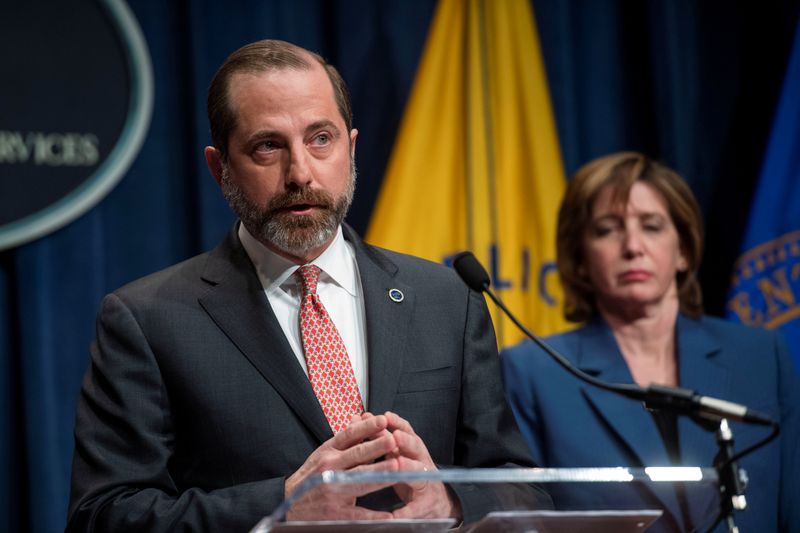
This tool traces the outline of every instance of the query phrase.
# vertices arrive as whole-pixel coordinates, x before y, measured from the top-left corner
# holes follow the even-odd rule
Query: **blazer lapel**
[[[211,252],[202,278],[209,284],[209,290],[198,301],[216,324],[268,382],[273,386],[289,406],[322,443],[333,435],[310,385],[309,381],[298,362],[270,306],[248,256],[240,244],[234,229],[223,244]]]
[[[362,240],[345,224],[343,228],[346,239],[354,245],[363,292],[366,322],[369,384],[368,411],[378,414],[392,409],[405,356],[406,340],[415,303],[415,296],[411,287],[396,280],[397,266],[380,253],[364,244]],[[402,301],[398,302],[392,299],[389,294],[392,289],[398,289],[403,295]]]
[[[677,348],[680,372],[680,386],[697,392],[702,395],[725,399],[729,399],[729,371],[716,356],[721,348],[718,341],[708,334],[699,322],[680,315],[677,324]],[[702,429],[688,417],[685,418],[680,430],[683,463],[710,466],[708,457],[713,457],[716,447],[713,433]]]
[[[644,405],[610,392],[586,385],[583,389],[584,394],[597,412],[627,445],[632,453],[639,460],[639,465],[627,466],[665,466],[670,464],[665,446],[653,418]],[[585,371],[607,382],[614,383],[633,383],[633,379],[610,329],[601,321],[595,321],[587,327],[587,335],[582,338],[578,356],[578,365]]]
[[[706,331],[701,322],[679,315],[677,326],[677,339],[680,374],[680,386],[694,390],[701,395],[724,399],[730,398],[730,386],[729,371],[719,356],[721,348],[719,342]],[[679,438],[682,463],[689,466],[712,467],[717,448],[715,434],[703,428],[688,417],[679,417]],[[707,517],[718,500],[716,490],[707,486],[693,492],[688,500],[692,516],[697,517]]]
[[[643,404],[638,404],[633,400],[585,384],[582,392],[594,411],[604,420],[607,425],[627,447],[636,464],[619,465],[631,467],[666,466],[671,464],[663,441],[653,418]],[[584,371],[610,383],[633,383],[633,379],[611,331],[601,319],[588,324],[578,350],[578,366]],[[669,486],[654,483],[643,485],[680,521],[680,508],[675,491]]]

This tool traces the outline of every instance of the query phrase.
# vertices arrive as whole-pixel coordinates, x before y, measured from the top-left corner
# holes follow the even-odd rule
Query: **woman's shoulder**
[[[586,326],[582,326],[577,328],[543,337],[540,339],[550,347],[563,355],[568,359],[572,360],[577,346],[585,332]],[[504,360],[512,362],[516,360],[523,359],[530,360],[532,354],[544,351],[538,345],[531,340],[526,339],[515,345],[503,349],[501,353]],[[542,352],[541,357],[537,357],[532,360],[539,361],[548,366],[554,364],[551,358]]]
[[[685,339],[686,345],[695,348],[700,347],[717,352],[734,366],[751,369],[755,372],[767,371],[773,369],[791,368],[795,366],[792,360],[792,352],[780,331],[747,326],[716,317],[703,316],[698,319],[692,319],[681,316],[678,326],[678,335]]]
[[[780,333],[775,330],[770,330],[748,326],[721,318],[708,315],[702,315],[699,319],[694,319],[683,316],[680,320],[679,324],[692,324],[718,339],[725,344],[729,343],[746,342],[776,342],[780,337]]]

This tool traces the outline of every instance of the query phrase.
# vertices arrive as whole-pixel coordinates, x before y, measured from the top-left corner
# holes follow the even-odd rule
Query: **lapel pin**
[[[389,296],[391,300],[397,303],[398,303],[402,302],[404,298],[404,294],[399,289],[393,288],[389,290]]]

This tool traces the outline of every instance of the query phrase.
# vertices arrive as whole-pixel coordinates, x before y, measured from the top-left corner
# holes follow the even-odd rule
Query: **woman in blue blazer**
[[[701,291],[696,276],[702,252],[702,222],[699,208],[688,186],[676,173],[638,153],[625,152],[602,157],[583,166],[570,181],[558,218],[557,264],[565,292],[567,319],[584,324],[579,329],[549,338],[548,342],[581,369],[607,382],[669,385],[693,389],[704,395],[730,400],[770,415],[782,425],[779,438],[738,462],[750,479],[746,494],[749,509],[734,516],[742,531],[800,531],[800,512],[790,499],[800,492],[800,441],[800,382],[786,347],[777,333],[743,327],[702,315]],[[530,341],[502,352],[502,359],[507,395],[537,463],[547,467],[665,466],[680,465],[711,467],[717,448],[714,436],[687,418],[645,410],[641,404],[585,384],[564,371]],[[661,485],[598,485],[588,483],[550,488],[557,509],[664,509],[664,513],[651,531],[686,531],[709,528],[718,512],[719,500],[712,489]],[[737,451],[766,437],[769,428],[732,423]]]

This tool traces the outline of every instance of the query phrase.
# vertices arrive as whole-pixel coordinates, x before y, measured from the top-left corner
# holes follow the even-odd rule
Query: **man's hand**
[[[309,476],[330,470],[359,472],[397,470],[399,466],[398,455],[398,445],[393,434],[388,431],[389,419],[384,415],[370,416],[361,417],[355,416],[350,424],[316,449],[299,469],[285,481],[285,496],[290,495],[302,481]],[[287,520],[369,520],[392,519],[392,513],[371,510],[355,505],[356,498],[387,486],[375,484],[366,485],[342,484],[335,487],[321,485],[309,491],[294,504],[287,513]]]
[[[462,513],[459,502],[441,482],[426,481],[395,485],[395,490],[401,499],[406,505],[396,510],[391,514],[395,518],[446,518],[450,517],[462,520]],[[399,470],[416,470],[429,471],[438,469],[432,460],[425,444],[422,440],[414,431],[410,423],[394,413],[388,411],[384,415],[388,422],[387,431],[391,431],[398,448],[389,456],[397,460]]]

